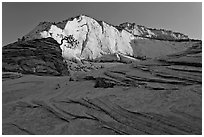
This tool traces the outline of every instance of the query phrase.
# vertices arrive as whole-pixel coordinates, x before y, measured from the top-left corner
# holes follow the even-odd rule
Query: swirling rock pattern
[[[41,77],[32,75],[23,75],[14,79],[12,75],[5,75],[2,91],[2,130],[3,134],[49,134],[54,135],[73,134],[94,135],[98,134],[113,135],[123,134],[127,135],[131,134],[172,134],[176,135],[191,134],[202,134],[202,55],[202,47],[201,43],[196,43],[191,47],[184,51],[174,54],[140,62],[134,62],[130,64],[117,64],[110,66],[109,64],[100,69],[86,72],[79,72],[73,73],[71,82],[70,76],[58,77],[49,76],[45,77]],[[11,79],[7,78],[11,76]]]

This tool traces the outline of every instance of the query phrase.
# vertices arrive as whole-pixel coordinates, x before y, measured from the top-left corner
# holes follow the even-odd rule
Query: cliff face
[[[54,24],[50,25],[49,29],[45,30],[41,29],[36,32],[38,33],[34,33],[32,32],[25,36],[28,39],[32,39],[32,35],[35,34],[37,35],[38,38],[44,38],[51,37],[55,39],[62,46],[60,46],[62,50],[62,55],[65,59],[69,59],[73,58],[78,59],[94,59],[103,55],[106,54],[120,53],[126,55],[133,55],[133,50],[130,43],[134,38],[134,36],[126,31],[127,30],[123,30],[119,31],[114,27],[102,21],[96,21],[96,20],[86,16],[82,15],[77,17],[72,20],[65,22],[64,21],[64,25],[59,23],[54,25]],[[66,40],[62,40],[67,36],[70,36],[68,35],[73,35],[74,39],[76,39],[78,43],[75,47],[69,43],[68,44]],[[43,27],[39,27],[43,25],[38,25],[38,28],[45,28]]]
[[[144,27],[126,23],[119,26],[113,26],[105,22],[96,20],[90,17],[83,15],[82,15],[57,23],[44,22],[40,23],[36,28],[26,35],[24,36],[26,40],[36,39],[51,37],[59,43],[62,50],[62,57],[65,59],[83,60],[82,59],[88,60],[92,60],[103,56],[109,54],[119,54],[123,56],[135,56],[133,57],[143,56],[152,58],[153,57],[173,53],[181,47],[174,47],[175,43],[166,42],[158,41],[158,39],[173,40],[184,39],[188,39],[188,37],[182,34],[169,31],[148,29]],[[75,41],[76,39],[76,44],[74,44],[67,39],[70,35]],[[156,46],[148,50],[149,46],[146,44],[152,44]],[[160,47],[161,43],[168,46],[161,46]],[[153,52],[155,55],[150,54],[149,52]],[[142,44],[144,46],[137,46]],[[141,37],[134,36],[136,35]]]

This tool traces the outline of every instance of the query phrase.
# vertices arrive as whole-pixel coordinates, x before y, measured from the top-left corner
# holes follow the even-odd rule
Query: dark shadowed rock
[[[67,75],[69,74],[66,63],[65,64],[61,55],[61,51],[60,46],[54,39],[50,38],[45,38],[47,39],[38,39],[27,41],[22,41],[13,43],[3,47],[2,50],[2,70],[6,72],[8,71],[11,72],[18,72],[27,74],[46,75]]]
[[[108,79],[104,78],[96,78],[96,82],[94,87],[97,88],[113,88],[116,84],[116,83]]]

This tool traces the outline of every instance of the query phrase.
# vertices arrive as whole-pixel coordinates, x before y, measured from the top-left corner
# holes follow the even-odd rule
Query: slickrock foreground
[[[2,105],[2,128],[3,134],[84,134],[165,134],[202,134],[202,47],[201,42],[193,42],[186,49],[176,53],[142,61],[137,61],[127,64],[120,62],[96,62],[77,64],[70,65],[69,73],[63,70],[64,65],[61,57],[58,57],[58,47],[48,51],[47,54],[42,55],[42,58],[49,59],[51,54],[55,54],[54,58],[48,63],[43,65],[43,60],[34,52],[32,53],[33,59],[29,61],[38,63],[31,67],[28,62],[23,63],[26,58],[22,59],[22,56],[17,57],[3,50],[3,63],[11,61],[14,66],[10,63],[10,67],[3,64],[3,69],[7,70],[14,70],[13,67],[20,70],[15,72],[3,72]],[[75,66],[89,66],[77,71]],[[61,64],[58,69],[54,69],[56,61]],[[33,51],[37,50],[41,53],[36,47],[30,47],[29,51]],[[23,52],[29,54],[25,57],[31,58],[31,53]],[[67,73],[68,76],[59,76],[61,73],[63,75]],[[35,74],[32,68],[37,68]],[[50,76],[51,74],[56,74],[57,76]],[[41,76],[48,73],[48,76]],[[9,55],[8,59],[4,55]],[[28,74],[25,72],[33,72]]]

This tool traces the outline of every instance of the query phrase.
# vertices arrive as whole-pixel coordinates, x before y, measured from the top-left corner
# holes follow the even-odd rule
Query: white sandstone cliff
[[[98,21],[90,17],[83,15],[81,15],[74,18],[69,19],[58,23],[42,22],[33,30],[25,36],[26,40],[38,38],[44,38],[51,37],[55,39],[59,43],[62,50],[62,56],[66,59],[73,59],[80,60],[84,59],[88,60],[92,60],[107,54],[120,54],[120,56],[131,56],[138,57],[136,56],[154,57],[167,54],[168,53],[172,53],[178,50],[182,50],[185,46],[183,45],[179,47],[175,46],[174,47],[175,43],[167,42],[162,42],[164,46],[160,46],[160,41],[157,40],[153,41],[146,38],[138,37],[134,36],[137,35],[142,36],[146,33],[145,37],[157,38],[158,33],[152,31],[144,28],[136,29],[134,25],[132,29],[127,23],[119,26],[120,27],[113,26],[107,23],[102,21]],[[77,44],[73,45],[66,41],[66,37],[70,36],[71,34],[76,41],[77,39]],[[167,35],[173,35],[175,39],[186,38],[178,35],[180,37],[174,36],[174,32],[173,34],[168,34],[164,31],[160,31],[160,34]],[[155,45],[153,47],[149,45]]]
[[[82,16],[77,17],[70,21],[67,21],[65,26],[64,29],[62,29],[56,25],[50,25],[50,28],[47,30],[43,30],[43,29],[39,31],[39,38],[44,38],[51,37],[55,39],[62,46],[60,46],[62,50],[62,56],[66,59],[70,59],[74,58],[79,60],[82,59],[94,59],[101,56],[105,54],[111,54],[118,53],[126,55],[130,55],[133,56],[133,50],[130,43],[134,38],[134,36],[126,31],[124,30],[120,31],[118,30],[114,27],[104,22],[100,22],[100,23],[94,19],[84,15],[80,15]],[[68,35],[73,35],[74,39],[78,40],[78,45],[75,47],[72,46],[64,40],[61,40],[66,36],[70,36]]]

